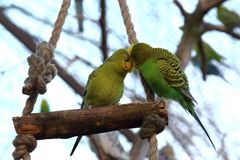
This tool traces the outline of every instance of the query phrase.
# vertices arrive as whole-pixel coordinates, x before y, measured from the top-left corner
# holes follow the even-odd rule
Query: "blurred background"
[[[223,3],[221,10],[219,1],[195,0],[190,1],[182,0],[177,1],[169,0],[156,1],[152,0],[145,1],[129,0],[127,2],[138,40],[156,47],[164,48],[176,54],[182,62],[190,84],[190,91],[197,101],[196,110],[216,146],[217,153],[211,146],[203,131],[189,114],[188,114],[175,102],[169,103],[169,123],[165,130],[157,136],[158,140],[159,159],[184,159],[233,160],[240,159],[240,129],[239,124],[240,118],[239,114],[240,82],[240,0],[229,0]],[[119,6],[118,1],[104,0],[72,0],[66,20],[55,53],[55,62],[62,70],[47,87],[47,92],[43,95],[39,96],[33,112],[65,110],[79,108],[82,100],[81,94],[76,91],[72,82],[66,81],[66,76],[70,77],[84,88],[89,74],[117,49],[129,47],[128,39]],[[0,159],[12,159],[12,153],[14,149],[12,142],[16,135],[12,121],[12,117],[21,116],[27,96],[22,94],[22,89],[28,70],[27,57],[35,50],[36,44],[49,39],[62,2],[58,0],[51,1],[43,0],[0,0],[0,100],[1,104],[0,111]],[[36,149],[31,153],[32,160],[44,159],[48,160],[53,159],[101,159],[93,143],[94,137],[84,137],[73,156],[69,155],[76,138],[64,139],[38,140]],[[146,159],[147,153],[147,143],[142,141],[138,138],[138,128],[119,132],[115,132],[103,135],[104,140],[98,142],[103,149],[105,156],[109,159]],[[137,71],[132,71],[125,80],[125,91],[120,104],[145,100],[145,95]],[[202,16],[201,20],[193,18],[195,13]],[[130,134],[135,137],[136,141],[131,141],[128,136]],[[108,150],[104,144],[112,147]]]

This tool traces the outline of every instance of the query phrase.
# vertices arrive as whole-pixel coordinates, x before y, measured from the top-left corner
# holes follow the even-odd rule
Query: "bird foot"
[[[137,104],[142,104],[144,102],[140,101],[137,101],[137,100],[133,102],[134,104],[139,105]]]
[[[92,110],[93,106],[94,105],[90,105],[89,104],[88,109]]]
[[[160,100],[155,101],[155,104],[154,102],[153,107],[157,107],[158,105],[164,101],[164,98],[163,98]]]

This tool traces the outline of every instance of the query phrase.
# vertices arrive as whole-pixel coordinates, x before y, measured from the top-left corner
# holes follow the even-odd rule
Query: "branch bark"
[[[96,139],[95,135],[91,135],[90,137],[89,135],[90,141],[95,148],[94,150],[97,156],[100,160],[111,160],[111,157],[105,153],[105,152],[102,146],[101,145]]]
[[[204,23],[204,32],[209,31],[215,31],[213,30],[225,33],[233,37],[233,38],[240,39],[240,34],[236,33],[232,30],[228,30],[224,25],[221,26],[215,25],[208,23]]]
[[[103,61],[105,61],[106,60],[108,56],[107,55],[108,50],[107,43],[107,36],[106,21],[106,1],[104,0],[100,0],[100,4],[101,14],[99,21],[100,26],[101,30],[101,49],[103,57]]]
[[[138,136],[137,137],[135,133],[132,133],[134,132],[128,129],[123,129],[125,130],[120,130],[120,134],[121,132],[126,138],[129,142],[134,143],[136,140]]]
[[[205,14],[211,9],[220,5],[227,0],[215,0],[211,1],[207,0],[199,0],[199,2],[197,6],[197,8],[199,8],[203,14]]]
[[[16,132],[19,134],[30,134],[34,136],[38,139],[63,138],[67,138],[79,135],[86,135],[105,132],[130,128],[140,127],[142,122],[142,118],[150,114],[157,114],[167,120],[167,111],[163,102],[156,106],[154,106],[154,103],[131,104],[126,104],[115,106],[100,107],[89,109],[69,110],[52,112],[44,113],[36,113],[22,117],[13,117],[13,120]]]
[[[189,15],[183,7],[182,5],[178,0],[174,0],[174,2],[179,9],[182,15],[185,17]]]
[[[83,23],[84,19],[83,12],[83,0],[75,0],[76,14],[78,23],[78,27],[80,32],[83,32]]]

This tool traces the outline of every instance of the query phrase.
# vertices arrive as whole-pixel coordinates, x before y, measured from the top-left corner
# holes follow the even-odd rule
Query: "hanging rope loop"
[[[37,146],[37,142],[35,137],[29,134],[23,134],[25,135],[20,134],[16,136],[13,142],[13,144],[15,147],[16,148],[12,155],[14,159],[15,160],[21,160],[19,159],[27,160],[29,159],[30,160],[30,156],[29,153],[33,151],[36,147]]]
[[[54,55],[53,53],[59,39],[63,24],[64,24],[68,9],[70,5],[71,0],[63,0],[61,8],[59,12],[58,17],[55,23],[52,34],[48,42],[43,42],[37,45],[36,52],[29,56],[27,60],[29,65],[28,76],[23,83],[25,84],[22,89],[22,93],[29,95],[22,113],[22,116],[26,116],[30,114],[33,110],[38,94],[44,94],[47,90],[46,84],[51,82],[52,79],[56,76],[57,72],[55,65],[51,63],[52,58],[53,60]],[[17,135],[13,142],[14,147],[15,145],[15,150],[12,155],[15,160],[23,159],[24,160],[30,160],[31,158],[29,153],[33,151],[36,148],[37,144],[36,138],[34,136],[27,134],[22,135]]]
[[[156,114],[151,114],[153,115],[149,115],[143,118],[143,123],[141,127],[140,132],[139,134],[142,139],[148,138],[149,139],[152,135],[157,134],[163,131],[165,128],[166,122],[165,124],[165,119],[162,118]]]
[[[139,135],[142,139],[143,139],[147,138],[149,142],[149,146],[150,146],[148,154],[149,160],[157,160],[157,154],[158,150],[157,149],[157,144],[158,146],[156,135],[161,132],[165,129],[165,125],[166,125],[165,119],[162,118],[156,114],[152,114],[143,118],[143,123],[140,130]]]

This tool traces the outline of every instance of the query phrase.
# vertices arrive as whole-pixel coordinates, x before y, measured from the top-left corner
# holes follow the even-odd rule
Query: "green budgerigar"
[[[193,57],[192,58],[193,65],[199,68],[200,68],[203,62],[201,58],[202,54],[205,54],[206,58],[206,66],[203,67],[206,67],[206,74],[209,75],[213,75],[221,77],[223,80],[229,83],[225,77],[224,76],[221,70],[218,66],[213,63],[213,61],[217,61],[218,63],[223,64],[223,62],[225,58],[219,54],[206,42],[203,41],[203,47],[204,53],[201,53],[199,46],[197,46],[195,47],[196,55]]]
[[[132,58],[133,63],[135,67],[142,75],[151,89],[160,97],[169,98],[179,102],[182,107],[189,113],[190,113],[203,129],[210,141],[215,150],[215,147],[209,135],[200,120],[195,112],[194,103],[192,102],[196,102],[189,90],[189,86],[187,77],[181,67],[181,64],[179,60],[176,56],[165,49],[159,48],[154,48],[144,43],[137,43],[129,47],[128,51]]]
[[[104,106],[118,103],[123,94],[124,86],[124,80],[128,72],[132,71],[133,64],[131,58],[126,49],[119,49],[101,65],[96,69],[89,75],[87,83],[83,97],[83,101],[81,107],[81,108],[94,107]],[[72,155],[81,139],[82,136],[78,136],[70,155]]]
[[[217,62],[222,63],[225,58],[221,55],[215,50],[211,47],[211,45],[206,42],[202,41],[203,43],[203,48],[206,56],[207,62],[207,63],[213,61],[211,60],[216,60]],[[196,54],[193,58],[193,61],[197,60],[195,59],[200,59],[202,53],[201,52],[199,48],[199,46],[196,46],[195,48]]]
[[[47,100],[43,99],[42,100],[40,108],[40,112],[50,112],[50,108],[48,103]]]
[[[217,10],[217,17],[226,27],[226,28],[231,30],[235,28],[236,27],[240,27],[240,16],[235,12],[230,10],[225,7],[221,6],[219,6]]]

